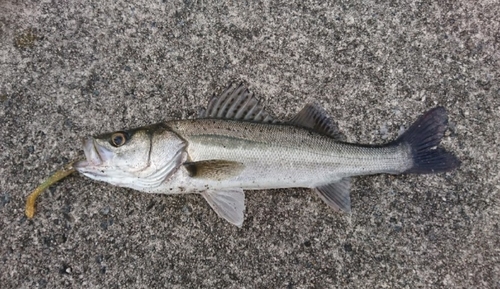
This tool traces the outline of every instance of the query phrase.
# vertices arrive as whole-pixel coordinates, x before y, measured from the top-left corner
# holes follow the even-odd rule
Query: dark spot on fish
[[[306,247],[310,247],[311,246],[311,242],[308,240],[306,241],[302,244]]]

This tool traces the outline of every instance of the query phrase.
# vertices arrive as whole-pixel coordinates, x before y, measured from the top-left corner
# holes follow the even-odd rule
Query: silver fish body
[[[192,162],[206,161],[215,159],[235,162],[243,165],[242,171],[236,175],[219,180],[215,179],[193,179],[188,177],[184,178],[186,182],[185,187],[195,187],[202,192],[208,186],[211,190],[241,188],[245,190],[299,187],[313,188],[335,182],[350,176],[383,173],[401,173],[411,167],[411,160],[408,156],[410,152],[404,145],[387,147],[367,147],[337,142],[333,138],[315,133],[306,129],[290,125],[276,124],[268,124],[216,119],[189,120],[173,121],[166,124],[187,142],[186,152]],[[180,185],[166,182],[164,186],[169,186],[174,189]]]
[[[244,217],[244,190],[302,187],[313,188],[326,203],[337,210],[350,212],[350,177],[371,174],[429,173],[449,171],[457,167],[460,163],[453,155],[436,146],[442,138],[447,122],[446,113],[443,108],[435,108],[424,115],[397,140],[386,145],[378,146],[351,144],[343,142],[337,127],[320,108],[309,104],[288,123],[279,123],[263,110],[259,103],[244,86],[227,88],[220,97],[211,100],[206,111],[202,112],[199,119],[189,120],[174,120],[141,128],[107,134],[87,139],[84,148],[87,159],[74,165],[77,170],[88,177],[115,185],[132,188],[143,192],[172,194],[185,193],[201,193],[218,215],[241,227]]]

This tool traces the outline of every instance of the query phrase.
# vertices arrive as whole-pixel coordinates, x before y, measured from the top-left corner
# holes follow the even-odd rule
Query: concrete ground
[[[500,78],[500,4],[496,1],[337,1],[231,2],[211,1],[0,1],[0,288],[429,288],[500,288],[499,154]],[[441,104],[449,111],[450,127],[442,143],[462,160],[462,166],[454,172],[436,175],[373,176],[354,178],[351,216],[334,213],[310,190],[295,189],[248,192],[245,225],[240,229],[218,218],[199,195],[149,195],[97,182],[75,174],[49,189],[38,201],[37,213],[31,221],[24,216],[25,197],[44,179],[82,153],[81,139],[85,136],[162,121],[168,117],[193,118],[213,93],[219,92],[231,81],[243,81],[262,98],[268,110],[283,119],[289,118],[307,102],[316,101],[334,118],[350,142],[382,143],[393,139],[424,111]]]

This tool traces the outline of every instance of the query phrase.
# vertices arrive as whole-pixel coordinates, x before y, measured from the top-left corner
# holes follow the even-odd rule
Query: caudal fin
[[[411,148],[413,160],[413,166],[404,173],[415,173],[422,174],[446,172],[459,167],[460,162],[456,156],[442,148],[437,147],[442,139],[448,123],[446,110],[442,107],[437,107],[430,110],[423,115],[401,136],[394,142],[398,144],[403,143],[408,144]]]

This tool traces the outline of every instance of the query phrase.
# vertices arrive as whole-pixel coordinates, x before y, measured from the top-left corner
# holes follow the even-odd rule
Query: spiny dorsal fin
[[[337,182],[314,188],[323,201],[335,210],[344,212],[349,213],[351,212],[350,195],[350,191],[351,183],[350,178],[344,178]]]
[[[341,141],[345,138],[341,133],[337,125],[328,117],[326,113],[322,108],[315,104],[308,104],[290,120],[290,124],[310,129],[319,133],[333,137],[337,140]]]
[[[191,177],[195,178],[208,179],[220,181],[236,176],[244,169],[244,165],[240,162],[221,160],[203,160],[205,161],[191,162],[186,162],[183,164],[186,169],[189,173]]]
[[[244,219],[245,201],[245,194],[242,189],[232,189],[234,190],[220,191],[213,191],[209,190],[201,193],[202,195],[218,215],[236,226],[241,227]]]
[[[271,123],[275,122],[273,118],[262,107],[259,102],[252,93],[248,91],[247,87],[243,83],[238,86],[231,85],[218,97],[214,96],[209,102],[206,110],[200,111],[199,116],[201,118],[213,118],[230,119],[251,121],[260,122]]]

